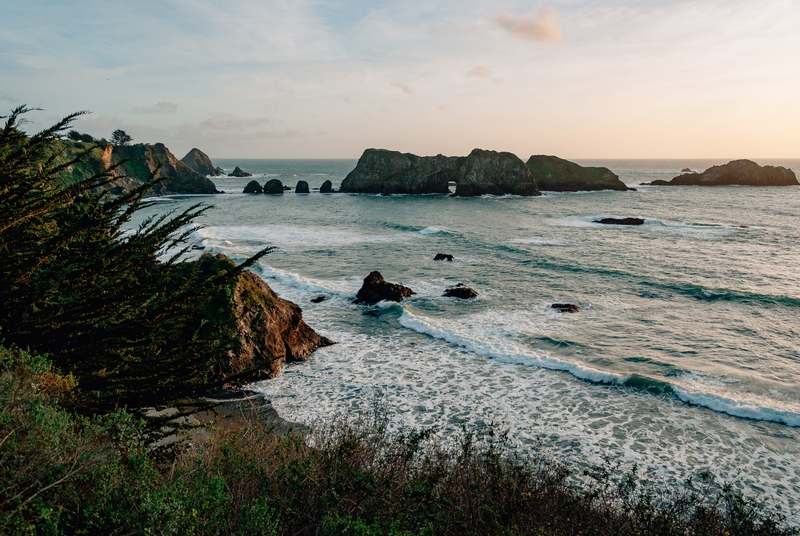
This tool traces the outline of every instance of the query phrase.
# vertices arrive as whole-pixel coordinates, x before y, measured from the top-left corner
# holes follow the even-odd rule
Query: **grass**
[[[521,534],[787,535],[799,532],[785,527],[785,520],[706,474],[673,493],[639,478],[635,470],[625,472],[609,465],[575,479],[570,478],[570,468],[542,454],[518,455],[507,435],[491,429],[479,436],[467,430],[443,440],[430,430],[389,431],[379,413],[338,423],[303,434],[280,434],[259,420],[243,416],[235,426],[212,431],[208,438],[166,457],[146,448],[144,426],[125,410],[91,418],[77,416],[60,406],[74,388],[74,379],[57,374],[46,360],[15,349],[1,348],[0,361],[0,534],[209,534],[376,535]]]

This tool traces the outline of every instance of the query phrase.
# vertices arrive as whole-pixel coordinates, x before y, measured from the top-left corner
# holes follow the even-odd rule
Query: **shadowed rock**
[[[633,218],[629,217],[627,218],[604,218],[599,220],[595,220],[592,222],[601,224],[612,225],[624,225],[635,226],[644,224],[644,219],[638,218]]]
[[[313,303],[320,303],[326,300],[326,296],[322,295],[311,299],[310,301]]]
[[[582,308],[580,306],[573,304],[561,303],[551,304],[551,308],[555,309],[563,313],[574,313],[581,312]]]
[[[399,302],[416,293],[409,288],[399,284],[386,282],[381,274],[377,271],[373,271],[364,279],[362,287],[358,292],[354,303],[359,303],[374,304],[384,300]]]
[[[279,179],[271,179],[265,183],[264,188],[264,193],[273,195],[278,194],[283,194],[284,189],[282,183]]]
[[[263,189],[260,184],[256,180],[252,180],[244,187],[243,193],[254,194],[263,194]]]
[[[197,148],[194,148],[182,158],[181,161],[182,162],[195,171],[203,175],[217,176],[221,175],[213,165],[212,162],[208,156]]]
[[[303,180],[299,180],[295,188],[295,193],[301,194],[302,193],[306,194],[310,193],[309,188],[309,186],[307,182]]]
[[[582,191],[615,190],[619,191],[636,190],[627,186],[619,180],[618,176],[605,167],[584,167],[572,162],[553,156],[535,155],[530,157],[526,164],[538,186],[539,190],[548,191]]]
[[[434,256],[434,261],[453,261],[454,259],[453,255],[440,253],[437,253],[435,257]]]
[[[319,189],[320,193],[333,193],[332,182],[329,180],[325,180]]]
[[[739,185],[750,186],[787,186],[800,185],[793,171],[784,167],[761,166],[751,160],[734,160],[727,164],[719,166],[714,166],[701,173],[686,173],[674,178],[670,181],[654,180],[649,184],[655,186],[678,186],[682,185],[709,186]]]
[[[453,287],[446,289],[443,295],[445,297],[453,297],[463,299],[469,299],[477,297],[478,295],[477,291],[460,283]]]
[[[237,165],[234,170],[227,176],[232,177],[236,177],[241,178],[248,177],[252,176],[252,174],[244,171],[240,168]]]
[[[366,149],[355,167],[342,182],[341,192],[384,194],[449,194],[449,182],[456,183],[455,197],[470,197],[488,194],[497,195],[513,194],[526,196],[539,195],[536,183],[524,163],[515,154],[475,149],[467,157],[448,157],[441,155],[426,157],[379,149]]]

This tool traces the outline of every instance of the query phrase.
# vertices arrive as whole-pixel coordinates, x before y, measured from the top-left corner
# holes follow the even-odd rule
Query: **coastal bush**
[[[7,342],[40,354],[47,354],[60,369],[78,378],[81,395],[74,400],[87,411],[122,406],[149,406],[212,388],[218,380],[214,371],[219,360],[235,344],[232,318],[216,314],[241,272],[270,250],[264,250],[239,266],[218,263],[217,270],[181,261],[186,237],[193,231],[192,222],[209,207],[197,204],[182,212],[147,218],[136,229],[128,230],[134,214],[152,205],[144,197],[159,180],[156,171],[145,184],[113,199],[106,194],[115,167],[67,183],[61,180],[63,171],[83,164],[97,147],[91,146],[77,152],[66,152],[59,138],[79,114],[72,114],[50,128],[30,136],[21,130],[22,115],[31,110],[20,106],[9,115],[0,133],[0,327]]]

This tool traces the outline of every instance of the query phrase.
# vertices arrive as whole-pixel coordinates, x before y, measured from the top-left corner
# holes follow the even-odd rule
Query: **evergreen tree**
[[[159,181],[156,171],[144,185],[113,200],[104,193],[115,168],[68,186],[58,178],[65,169],[87,158],[94,148],[89,148],[69,160],[57,140],[79,114],[71,114],[50,128],[29,137],[19,128],[28,107],[13,109],[0,133],[0,328],[6,341],[36,352],[49,354],[57,366],[78,378],[84,402],[94,408],[123,404],[148,405],[207,389],[216,382],[215,368],[220,358],[236,343],[231,315],[220,314],[228,304],[229,294],[241,271],[271,250],[266,249],[236,268],[227,262],[209,263],[181,262],[192,221],[210,207],[197,204],[184,211],[145,219],[133,232],[126,232],[134,213],[153,205],[144,198],[149,189]]]
[[[124,146],[130,143],[134,139],[123,130],[117,128],[112,134],[111,141],[113,145],[118,146]]]

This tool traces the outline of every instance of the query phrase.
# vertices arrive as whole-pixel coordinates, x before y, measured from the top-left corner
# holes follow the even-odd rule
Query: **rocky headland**
[[[218,316],[227,316],[229,325],[234,329],[236,344],[219,364],[218,371],[222,379],[231,380],[235,385],[276,376],[284,363],[305,360],[318,348],[334,344],[330,340],[318,334],[303,321],[301,308],[294,303],[279,297],[262,279],[252,272],[243,271],[231,290],[227,305]],[[224,255],[213,256],[207,253],[202,255],[198,261],[201,270],[211,272],[235,269],[235,263]]]
[[[204,152],[194,147],[193,149],[180,160],[190,168],[199,173],[206,176],[218,176],[223,175],[216,166],[215,168],[210,158]]]
[[[699,186],[716,186],[733,185],[756,186],[787,186],[800,185],[793,171],[784,167],[762,166],[750,160],[743,159],[732,161],[723,165],[712,167],[701,173],[686,173],[678,176],[669,181],[657,180],[642,185],[665,186],[682,186],[686,185]]]
[[[449,157],[441,155],[426,157],[380,149],[367,149],[360,158],[355,169],[348,174],[341,184],[341,191],[355,193],[390,194],[448,194],[451,181],[456,185],[455,197],[471,197],[485,195],[503,195],[507,194],[527,196],[540,195],[536,182],[523,162],[511,153],[475,149],[467,157]]]
[[[625,191],[634,189],[625,185],[616,174],[604,167],[585,167],[570,161],[553,156],[541,155],[532,155],[526,163],[531,174],[537,183],[539,190],[563,192],[609,190]]]
[[[112,170],[113,181],[107,186],[111,194],[118,195],[142,185],[160,165],[159,176],[166,178],[153,187],[147,195],[152,196],[179,194],[211,194],[218,193],[215,184],[204,175],[197,172],[175,157],[163,143],[118,146],[102,145],[94,150],[89,158],[68,168],[62,172],[62,177],[68,182],[76,182],[101,172],[105,172],[116,165]],[[87,148],[86,143],[62,141],[65,157],[71,158]]]

